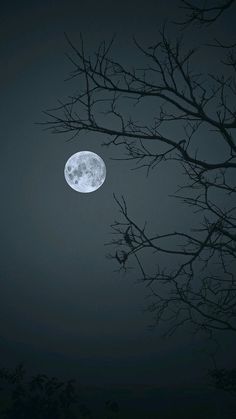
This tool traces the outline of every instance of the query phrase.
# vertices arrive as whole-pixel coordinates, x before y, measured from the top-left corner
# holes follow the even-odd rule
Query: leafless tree
[[[129,68],[112,58],[113,39],[108,45],[104,41],[92,56],[86,53],[82,36],[78,48],[67,38],[71,51],[68,57],[73,67],[70,79],[76,79],[81,89],[56,108],[45,113],[48,118],[45,124],[55,133],[70,133],[70,139],[87,132],[100,133],[107,137],[106,145],[121,147],[124,151],[123,159],[135,163],[135,168],[145,168],[148,173],[162,163],[169,161],[183,169],[186,180],[175,195],[183,204],[191,207],[199,216],[199,227],[185,231],[171,231],[164,234],[149,234],[146,224],[140,226],[129,212],[125,198],[114,197],[122,217],[112,225],[114,237],[111,243],[115,249],[110,257],[116,260],[121,269],[127,269],[133,262],[140,269],[138,277],[148,285],[153,298],[149,308],[153,313],[156,323],[162,320],[169,322],[168,333],[173,333],[179,326],[190,323],[196,331],[203,330],[212,333],[216,331],[236,331],[236,199],[236,144],[234,134],[236,126],[236,109],[235,105],[236,91],[236,44],[226,45],[218,41],[207,48],[219,49],[221,74],[207,74],[195,72],[197,49],[184,49],[184,35],[172,42],[163,27],[155,44],[145,48],[135,39],[134,43],[145,64],[141,67]],[[185,22],[196,20],[204,23],[214,21],[233,1],[217,3],[216,7],[194,8],[190,2],[182,1],[190,13]],[[218,160],[202,149],[207,141],[211,142],[211,150],[217,140],[221,150]],[[152,121],[141,121],[140,110],[146,107],[148,102],[153,110]],[[162,254],[169,255],[169,266],[160,266],[157,262]],[[151,266],[145,255],[150,253],[156,258]]]

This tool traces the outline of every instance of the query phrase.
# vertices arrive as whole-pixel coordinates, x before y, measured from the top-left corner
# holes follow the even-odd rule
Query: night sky
[[[1,8],[1,103],[1,284],[0,349],[2,366],[13,366],[22,361],[30,371],[44,372],[62,377],[74,377],[84,384],[102,386],[150,385],[165,388],[190,388],[203,385],[210,363],[208,355],[212,346],[200,335],[192,335],[191,330],[180,330],[170,338],[163,339],[165,324],[150,330],[154,320],[147,310],[149,291],[143,284],[136,281],[137,273],[134,269],[125,274],[117,272],[117,264],[106,257],[110,250],[106,244],[112,239],[110,226],[119,215],[113,194],[125,196],[131,213],[141,224],[146,218],[154,230],[168,231],[196,223],[193,213],[171,198],[181,181],[181,173],[174,164],[162,165],[147,176],[143,170],[132,170],[132,163],[111,159],[122,155],[122,149],[104,147],[102,135],[91,134],[81,135],[79,140],[68,141],[69,135],[54,135],[37,123],[44,122],[43,111],[56,105],[57,101],[79,89],[76,80],[65,81],[73,68],[65,55],[70,49],[64,35],[65,31],[75,44],[79,41],[79,32],[83,34],[87,50],[92,52],[103,39],[109,39],[116,33],[113,55],[127,65],[134,65],[140,58],[131,38],[135,35],[144,45],[151,44],[158,36],[158,31],[164,21],[180,19],[184,12],[178,8],[179,1],[103,1],[80,2],[75,0],[43,1],[4,2]],[[92,194],[80,194],[69,188],[64,179],[64,166],[69,156],[80,150],[90,150],[100,155],[106,163],[107,177],[103,186]],[[235,34],[235,9],[224,16],[224,25],[220,19],[213,28],[225,39],[231,41]],[[210,27],[188,31],[188,43],[201,43],[203,39],[211,39],[214,29]],[[217,48],[209,63],[206,50],[199,58],[199,69],[208,71],[217,58]],[[152,103],[144,109],[142,117],[147,119],[154,110]],[[233,362],[233,352],[230,348],[226,362]],[[232,339],[224,337],[223,345]],[[170,34],[177,30],[172,24]],[[217,157],[217,144],[213,151]]]

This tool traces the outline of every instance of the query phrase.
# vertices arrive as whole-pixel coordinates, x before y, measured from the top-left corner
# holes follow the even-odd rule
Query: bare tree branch
[[[156,43],[148,47],[144,47],[134,39],[136,48],[142,57],[142,67],[128,68],[111,56],[114,39],[107,45],[104,41],[92,56],[87,54],[82,35],[80,41],[80,47],[76,47],[67,36],[72,53],[68,57],[74,67],[70,78],[77,80],[80,90],[59,104],[57,108],[47,111],[45,125],[55,133],[69,133],[72,138],[83,133],[98,133],[106,136],[105,145],[124,147],[123,160],[134,162],[134,169],[143,168],[148,172],[162,163],[170,161],[183,169],[186,180],[174,197],[193,209],[199,216],[199,226],[195,230],[148,234],[146,223],[141,227],[129,213],[125,198],[114,197],[122,218],[112,224],[114,237],[110,244],[114,250],[109,257],[116,261],[120,269],[127,270],[134,264],[139,270],[140,279],[146,283],[152,295],[152,302],[149,307],[157,322],[168,321],[170,326],[167,333],[173,333],[177,327],[190,323],[196,331],[203,330],[211,334],[215,331],[236,331],[236,188],[235,184],[236,156],[235,130],[236,126],[236,87],[235,44],[226,46],[218,41],[209,48],[218,48],[228,55],[221,63],[222,74],[205,74],[194,71],[198,51],[191,49],[186,51],[183,45],[183,37],[171,42],[163,27]],[[193,13],[189,19],[210,23],[232,5],[233,1],[221,3],[214,7],[192,9],[192,3],[183,0],[186,9]],[[213,158],[211,152],[204,151],[204,146],[208,141],[210,150],[214,150],[216,142],[220,145],[219,159]],[[169,255],[169,266],[162,266],[157,262],[162,255]],[[141,116],[148,102],[150,106],[150,118],[143,121]]]
[[[202,1],[202,6],[199,6],[199,4],[194,4],[200,2],[193,1],[181,0],[182,5],[181,8],[186,12],[186,16],[184,20],[180,22],[175,22],[178,24],[183,26],[187,26],[192,23],[197,23],[201,25],[208,25],[213,23],[228,9],[235,3],[235,0],[221,0],[213,4],[208,6],[209,1]]]

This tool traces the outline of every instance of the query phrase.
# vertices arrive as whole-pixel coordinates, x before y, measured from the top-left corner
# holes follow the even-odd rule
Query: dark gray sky
[[[115,32],[117,36],[113,54],[128,65],[136,61],[136,54],[132,41],[133,34],[142,41],[152,44],[163,21],[181,16],[177,1],[118,1],[81,2],[72,0],[57,1],[25,2],[6,3],[1,9],[1,126],[1,277],[0,294],[1,306],[0,343],[4,360],[11,365],[23,360],[34,370],[49,370],[58,375],[80,375],[81,381],[89,383],[126,383],[175,385],[178,381],[187,384],[202,378],[208,366],[208,359],[204,352],[205,342],[182,331],[168,340],[162,340],[163,327],[150,332],[148,326],[152,321],[151,315],[145,312],[147,291],[142,285],[135,282],[135,272],[124,277],[113,271],[118,267],[106,258],[107,248],[103,245],[110,240],[110,225],[117,216],[117,208],[113,199],[113,193],[126,196],[131,211],[139,221],[147,219],[157,227],[169,230],[191,219],[181,206],[174,203],[168,195],[174,192],[179,182],[178,174],[173,166],[167,170],[163,167],[146,178],[143,172],[131,171],[128,163],[110,160],[115,150],[100,147],[104,139],[95,135],[66,143],[67,137],[53,135],[34,124],[42,119],[42,111],[55,105],[57,99],[64,97],[80,86],[64,81],[72,68],[64,54],[69,48],[62,33],[67,32],[75,44],[79,38],[79,31],[83,33],[87,47],[92,51],[101,39],[109,39]],[[63,176],[64,165],[69,156],[79,150],[91,150],[101,155],[107,165],[107,179],[102,188],[91,194],[78,194],[68,187]],[[233,14],[228,14],[228,26],[218,28],[226,39],[233,38]],[[204,70],[208,64],[203,55],[200,65]],[[188,38],[196,43],[196,32]],[[211,27],[207,32],[211,39]],[[199,40],[203,36],[199,29]]]

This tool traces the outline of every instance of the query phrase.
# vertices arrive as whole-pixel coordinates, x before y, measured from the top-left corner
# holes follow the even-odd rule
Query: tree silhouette
[[[209,371],[209,375],[214,386],[218,389],[223,390],[232,394],[233,395],[235,395],[236,391],[236,368],[230,369],[222,369],[216,368]]]
[[[78,391],[77,385],[75,380],[61,380],[56,377],[50,377],[45,374],[38,374],[34,376],[29,376],[26,372],[24,364],[20,364],[14,368],[0,368],[0,398],[1,402],[0,417],[6,419],[90,419],[97,417],[96,406],[91,409],[86,404],[82,402],[82,398]],[[103,403],[102,417],[113,418],[118,417],[119,411],[119,406],[117,402],[113,400],[108,400]],[[4,407],[1,406],[4,401]],[[94,404],[92,399],[91,404]]]
[[[196,331],[203,330],[211,334],[216,331],[236,331],[236,263],[236,202],[235,198],[236,148],[234,133],[236,126],[236,110],[235,106],[236,86],[236,43],[226,45],[218,40],[207,46],[209,54],[217,48],[219,59],[219,71],[210,74],[197,71],[197,48],[185,48],[184,31],[172,42],[164,26],[159,35],[159,40],[145,48],[134,38],[135,47],[142,56],[142,67],[129,68],[112,58],[112,48],[114,40],[107,44],[103,41],[92,56],[86,53],[82,35],[79,48],[67,37],[72,53],[68,55],[73,67],[70,78],[79,80],[81,89],[53,110],[45,112],[48,118],[45,124],[55,133],[70,133],[71,139],[87,132],[105,134],[107,138],[105,145],[123,147],[124,155],[121,159],[135,163],[135,169],[144,168],[148,173],[160,164],[171,162],[184,171],[185,180],[174,197],[182,202],[184,208],[190,205],[199,220],[198,228],[190,228],[185,231],[172,231],[161,234],[148,232],[146,223],[140,226],[129,212],[126,199],[114,196],[122,217],[111,226],[115,236],[111,243],[115,250],[110,257],[116,260],[121,269],[126,270],[133,261],[140,271],[139,278],[148,285],[153,297],[150,307],[157,323],[162,320],[169,322],[168,333],[172,334],[178,327],[189,323]],[[181,26],[197,21],[203,24],[215,21],[228,8],[235,5],[235,1],[225,1],[208,8],[195,7],[192,2],[181,1],[189,13]],[[139,122],[141,110],[149,104],[154,111],[148,120]],[[169,255],[169,266],[162,266],[156,261],[161,254]],[[217,159],[211,156],[215,141],[221,149]],[[149,254],[156,256],[152,266],[144,255]],[[210,149],[203,148],[209,142]]]
[[[74,380],[64,381],[59,380],[55,377],[49,377],[44,374],[39,374],[30,378],[26,376],[26,372],[23,365],[21,364],[13,369],[8,369],[4,368],[0,369],[0,375],[1,389],[4,393],[5,401],[7,401],[7,407],[1,412],[4,418],[9,419],[59,419],[88,418],[92,418],[90,410],[82,404],[76,391]],[[76,414],[74,411],[74,405],[76,408]]]

